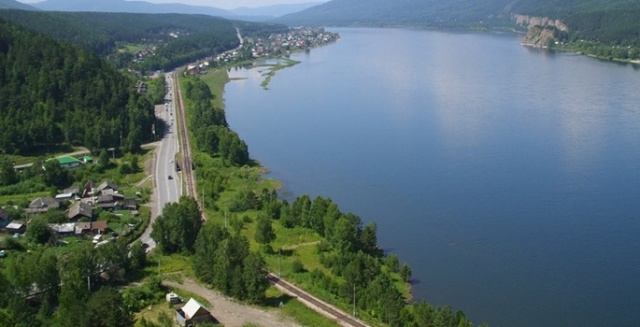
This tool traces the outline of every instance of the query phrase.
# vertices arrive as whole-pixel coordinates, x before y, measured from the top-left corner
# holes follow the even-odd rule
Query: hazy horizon
[[[137,1],[143,1],[153,3],[178,3],[190,5],[206,6],[224,9],[235,9],[241,7],[249,7],[251,8],[268,6],[282,4],[295,4],[321,2],[326,2],[329,0],[134,0]],[[28,4],[43,2],[45,0],[17,0],[17,1]]]

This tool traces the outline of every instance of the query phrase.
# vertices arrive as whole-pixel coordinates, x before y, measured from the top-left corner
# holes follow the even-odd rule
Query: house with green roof
[[[58,162],[61,167],[66,168],[74,168],[78,167],[82,165],[82,161],[70,156],[63,156],[55,158]]]

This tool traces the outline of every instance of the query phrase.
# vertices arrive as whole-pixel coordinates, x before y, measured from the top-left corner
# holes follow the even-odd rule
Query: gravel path
[[[276,312],[269,311],[251,306],[237,303],[214,290],[209,289],[190,280],[185,278],[182,284],[171,281],[163,281],[163,284],[171,288],[184,290],[198,295],[211,302],[212,308],[208,308],[216,319],[226,327],[239,327],[249,323],[262,327],[296,327],[301,326],[291,319]]]

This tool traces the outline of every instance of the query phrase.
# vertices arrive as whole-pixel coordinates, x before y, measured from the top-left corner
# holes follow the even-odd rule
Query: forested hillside
[[[568,34],[560,36],[572,40],[583,39],[611,45],[623,44],[628,45],[637,45],[640,41],[640,2],[631,0],[515,0],[454,0],[450,1],[428,0],[334,0],[327,3],[296,13],[284,16],[275,21],[292,25],[310,24],[314,25],[351,26],[412,26],[458,28],[468,28],[515,27],[515,23],[512,19],[513,15],[523,15],[547,17],[562,20],[569,28]]]
[[[91,12],[35,12],[12,10],[0,10],[0,17],[57,39],[82,47],[103,57],[109,57],[122,67],[131,60],[133,55],[117,52],[118,45],[124,43],[144,44],[153,49],[154,54],[137,63],[134,68],[145,71],[149,71],[161,69],[168,70],[236,47],[239,43],[236,33],[236,26],[245,34],[286,30],[286,26],[282,25],[234,21],[203,15],[165,14],[99,13]]]
[[[393,26],[397,25],[408,26],[459,27],[482,24],[498,24],[508,22],[510,18],[508,13],[503,13],[502,9],[512,1],[506,0],[483,0],[479,1],[463,0],[442,1],[438,0],[334,0],[301,12],[284,16],[274,21],[294,25],[333,25]]]
[[[0,20],[0,149],[7,153],[22,153],[37,148],[43,148],[62,143],[81,145],[94,149],[122,146],[125,151],[137,151],[142,143],[152,138],[152,128],[155,118],[151,104],[143,97],[136,93],[132,82],[94,54],[34,33],[5,21]]]
[[[10,9],[31,10],[37,10],[36,8],[22,3],[14,0],[0,0],[0,9]]]

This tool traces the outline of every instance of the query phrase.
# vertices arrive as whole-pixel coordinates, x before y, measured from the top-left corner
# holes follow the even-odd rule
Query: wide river
[[[302,63],[278,72],[265,90],[260,86],[265,68],[230,71],[231,77],[243,78],[227,83],[224,96],[229,124],[247,142],[251,155],[272,171],[269,176],[284,182],[283,196],[320,195],[334,199],[343,211],[358,214],[364,222],[377,221],[380,246],[409,263],[413,270],[415,298],[463,310],[474,322],[506,327],[640,326],[640,71],[634,66],[607,62],[569,53],[551,53],[521,46],[517,35],[484,33],[450,33],[417,29],[332,29],[343,37],[336,43],[291,56]]]

